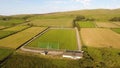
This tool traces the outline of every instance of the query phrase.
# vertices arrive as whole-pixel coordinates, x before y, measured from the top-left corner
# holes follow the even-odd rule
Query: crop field
[[[71,19],[67,18],[60,18],[56,19],[37,19],[30,22],[28,23],[30,23],[37,26],[44,26],[49,27],[47,26],[56,27],[72,27],[72,20],[74,19],[69,18]]]
[[[115,29],[111,29],[114,31],[120,34],[120,28],[113,28]]]
[[[38,38],[26,46],[27,47],[36,47],[41,48],[56,49],[62,49],[73,50],[77,50],[78,48],[77,47],[77,43],[75,31],[74,29],[51,29],[43,35]]]
[[[119,42],[120,38],[120,34],[118,34],[115,32],[109,29],[101,28],[82,28],[81,30],[81,34],[82,40],[84,44],[84,45],[88,46],[101,47],[107,47],[120,48],[120,43]]]
[[[98,27],[109,28],[120,28],[120,26],[117,25],[113,23],[106,23],[108,22],[104,23],[99,22],[97,23],[96,21],[96,23]]]
[[[79,27],[84,28],[94,28],[95,26],[96,25],[92,22],[88,22],[84,21],[86,22],[77,22],[79,26]]]
[[[11,48],[15,49],[22,45],[23,43],[27,42],[27,41],[35,36],[45,29],[47,28],[43,27],[45,28],[39,27],[33,27],[29,28],[23,31],[10,36],[2,39],[0,41],[0,46],[5,47]]]
[[[7,49],[0,47],[0,62],[10,54],[11,54],[13,50],[9,49]]]
[[[0,39],[10,35],[17,32],[25,29],[31,26],[15,26],[13,27],[1,30],[0,31]]]

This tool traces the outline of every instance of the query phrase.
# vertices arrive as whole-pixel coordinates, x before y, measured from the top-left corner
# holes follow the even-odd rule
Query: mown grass
[[[0,31],[0,39],[1,39],[8,36],[17,32],[25,29],[31,26],[15,26],[13,27],[1,30]]]
[[[113,28],[115,29],[111,29],[114,31],[120,34],[120,28]]]
[[[77,22],[77,23],[80,28],[94,28],[95,26],[96,25],[92,22],[86,21],[81,21]]]
[[[51,47],[53,49],[62,49],[73,50],[77,50],[78,48],[77,47],[77,43],[75,31],[74,29],[52,29],[50,30],[35,40],[26,46],[35,47],[42,48],[46,48]]]
[[[4,38],[0,40],[0,46],[4,47],[11,48],[15,49],[19,47],[26,42],[41,32],[45,29],[46,29],[46,27],[42,28],[43,27],[32,27],[30,28],[29,28],[20,32],[17,33],[8,37]]]
[[[2,60],[3,60],[10,55],[13,51],[12,49],[8,49],[0,47],[0,62],[2,62]]]

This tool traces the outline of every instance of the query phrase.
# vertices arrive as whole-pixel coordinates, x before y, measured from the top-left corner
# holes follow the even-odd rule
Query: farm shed
[[[66,51],[63,53],[63,57],[67,58],[76,59],[81,59],[83,55],[83,51]]]

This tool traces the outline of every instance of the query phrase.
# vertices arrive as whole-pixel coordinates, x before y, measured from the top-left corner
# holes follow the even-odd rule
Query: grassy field
[[[95,26],[96,25],[92,22],[89,22],[84,21],[80,22],[77,22],[79,26],[79,27],[84,28],[94,28]]]
[[[1,39],[8,36],[17,32],[25,29],[31,26],[15,26],[13,27],[1,30],[0,31],[0,39]]]
[[[117,25],[113,23],[109,23],[105,22],[104,23],[100,22],[96,22],[96,23],[98,27],[109,28],[120,28],[120,26]]]
[[[97,47],[107,47],[120,48],[120,46],[118,45],[120,45],[119,41],[120,39],[120,35],[109,29],[99,28],[82,28],[80,33],[82,38],[83,43],[86,45]]]
[[[13,50],[0,47],[0,62],[13,52]]]
[[[114,31],[120,34],[120,28],[113,28],[115,29],[111,29]]]
[[[33,20],[30,22],[28,23],[38,26],[46,26],[49,27],[47,26],[56,27],[72,27],[72,23],[73,19],[72,18],[68,19],[70,18],[59,18],[55,19],[39,19]]]
[[[77,50],[78,48],[77,47],[77,43],[75,31],[74,29],[52,29],[50,30],[46,33],[35,40],[26,46],[35,47],[43,48],[56,49],[62,49],[73,50]]]
[[[5,47],[11,48],[15,49],[22,45],[22,44],[26,42],[33,37],[38,34],[45,29],[47,28],[43,27],[45,28],[39,27],[32,27],[23,31],[10,36],[0,40],[0,46]]]
[[[5,27],[9,26],[13,26],[18,24],[23,23],[26,21],[22,19],[9,19],[11,20],[3,21],[5,20],[0,20],[0,26],[5,26]]]

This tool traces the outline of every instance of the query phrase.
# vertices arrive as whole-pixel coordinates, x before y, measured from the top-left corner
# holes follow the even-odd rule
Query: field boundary
[[[19,31],[14,32],[6,36],[0,38],[1,39],[2,39],[15,34],[20,32],[29,28],[31,28],[31,26],[28,27],[23,29]]]

